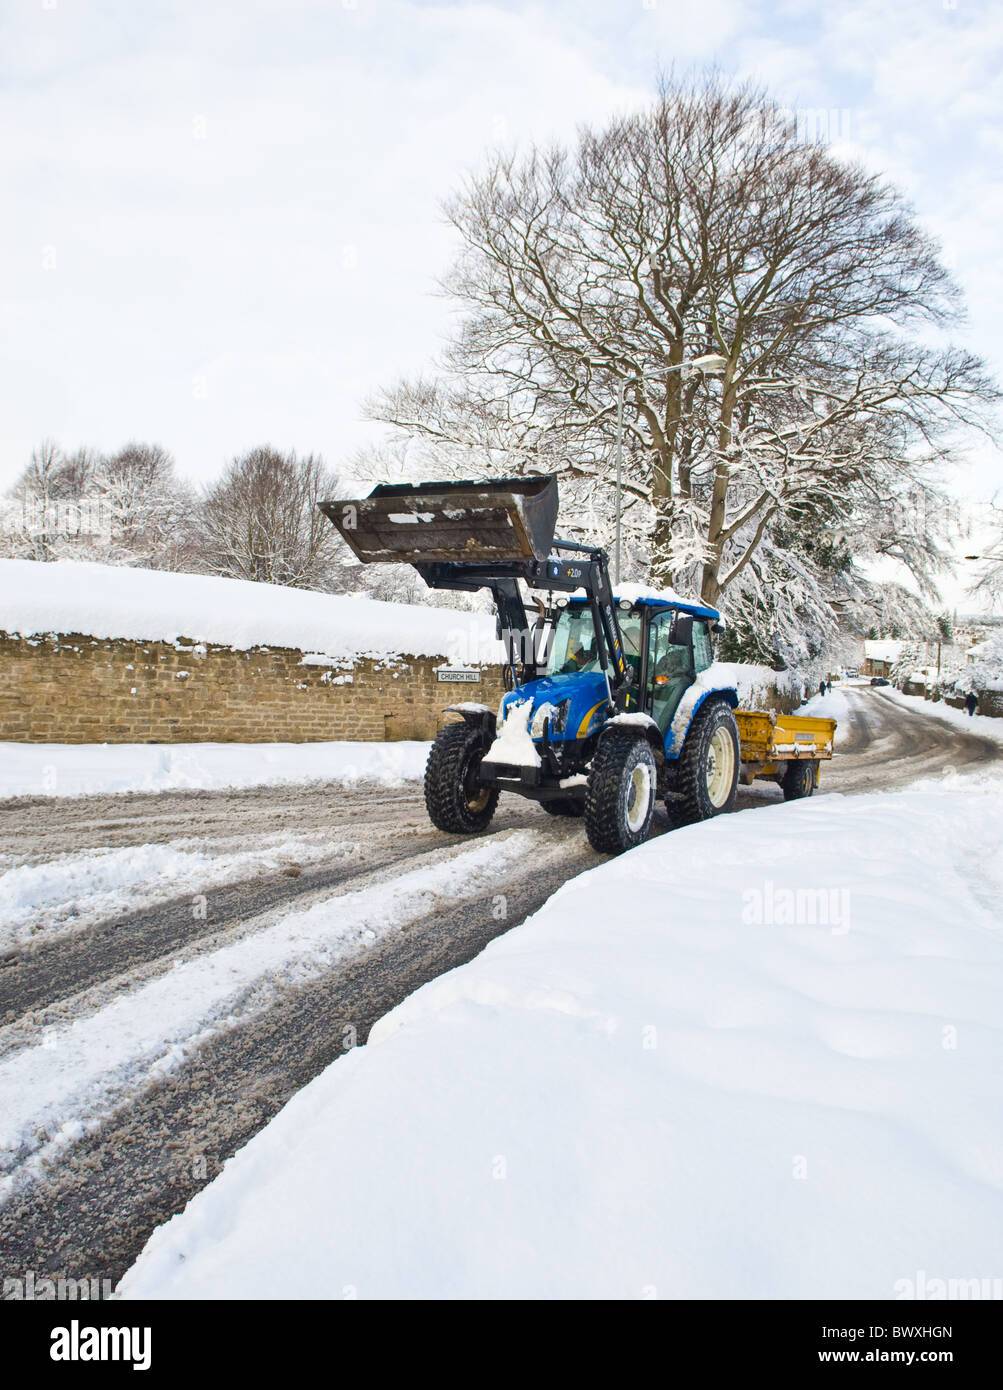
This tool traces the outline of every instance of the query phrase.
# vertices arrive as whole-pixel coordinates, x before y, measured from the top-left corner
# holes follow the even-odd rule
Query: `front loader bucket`
[[[472,482],[378,485],[366,498],[352,501],[325,501],[319,505],[360,561],[423,564],[435,562],[504,563],[546,559],[550,552],[558,512],[558,492],[556,476]]]

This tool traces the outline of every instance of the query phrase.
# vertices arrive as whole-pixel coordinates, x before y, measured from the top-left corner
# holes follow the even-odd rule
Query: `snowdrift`
[[[431,743],[422,741],[401,741],[389,743],[342,742],[243,744],[42,744],[0,743],[0,799],[32,796],[65,797],[188,790],[212,790],[329,781],[350,785],[363,782],[394,788],[422,780]]]

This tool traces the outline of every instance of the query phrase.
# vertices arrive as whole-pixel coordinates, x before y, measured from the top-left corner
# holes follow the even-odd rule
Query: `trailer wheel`
[[[656,774],[654,755],[647,741],[636,736],[609,733],[600,740],[589,778],[584,809],[587,834],[592,847],[602,853],[619,853],[642,843],[648,836],[655,802]]]
[[[680,819],[684,823],[692,823],[735,810],[740,768],[740,745],[737,725],[731,708],[720,699],[701,706],[688,732],[679,761],[678,788],[682,798]]]
[[[555,816],[578,818],[584,814],[585,806],[584,798],[563,797],[544,801],[540,803],[548,814]]]
[[[781,780],[784,799],[788,801],[811,796],[815,792],[816,771],[817,765],[814,760],[793,761],[789,764]]]
[[[430,751],[424,778],[424,799],[429,816],[435,828],[449,833],[468,834],[482,832],[491,821],[499,796],[498,789],[479,785],[477,774],[483,756],[491,744],[490,735],[480,728],[470,726],[463,722],[448,725],[440,731]]]

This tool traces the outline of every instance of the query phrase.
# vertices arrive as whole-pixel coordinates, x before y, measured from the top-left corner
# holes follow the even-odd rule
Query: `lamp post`
[[[614,583],[619,586],[620,578],[621,526],[623,417],[626,386],[640,381],[661,379],[665,372],[693,368],[705,375],[724,375],[729,361],[721,354],[706,354],[694,359],[667,366],[657,377],[646,378],[640,374],[620,379],[618,386],[616,438],[616,509],[614,563]]]

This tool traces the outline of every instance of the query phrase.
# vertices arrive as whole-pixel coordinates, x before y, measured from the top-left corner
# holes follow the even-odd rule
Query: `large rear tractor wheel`
[[[789,763],[780,784],[783,792],[784,799],[788,801],[808,797],[814,794],[816,782],[817,764],[814,760],[808,759]]]
[[[655,802],[656,786],[656,768],[652,749],[646,741],[636,736],[609,733],[601,739],[594,758],[588,784],[584,811],[587,834],[592,847],[602,853],[616,854],[637,846],[648,837]]]
[[[704,705],[693,720],[681,754],[677,786],[682,797],[680,821],[691,824],[735,809],[740,767],[740,746],[737,725],[731,707],[718,700]]]
[[[483,831],[491,821],[499,796],[498,789],[481,786],[477,776],[481,761],[492,741],[488,732],[464,723],[449,724],[441,730],[431,748],[425,772],[424,787],[425,804],[430,818],[435,827],[448,833],[471,834]]]

